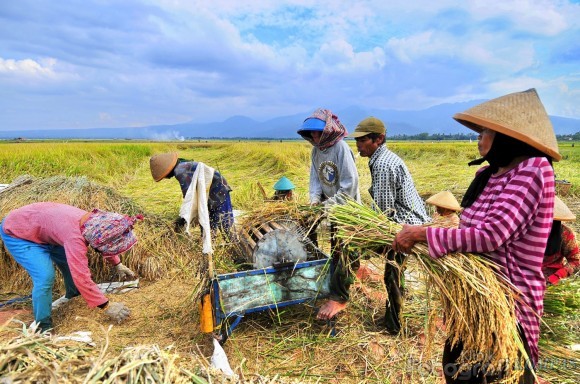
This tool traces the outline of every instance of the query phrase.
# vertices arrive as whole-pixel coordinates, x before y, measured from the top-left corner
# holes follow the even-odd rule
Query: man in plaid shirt
[[[353,133],[349,136],[355,138],[358,151],[362,157],[369,157],[369,166],[371,173],[372,183],[369,192],[374,202],[374,209],[379,210],[395,222],[402,224],[414,224],[419,225],[431,220],[426,211],[425,206],[416,189],[411,175],[402,159],[385,146],[386,128],[382,121],[373,117],[369,117],[360,122]],[[395,335],[399,333],[401,327],[399,316],[402,304],[404,283],[403,274],[404,255],[391,250],[385,251],[387,258],[385,269],[384,280],[388,296],[386,304],[385,327],[389,333]]]

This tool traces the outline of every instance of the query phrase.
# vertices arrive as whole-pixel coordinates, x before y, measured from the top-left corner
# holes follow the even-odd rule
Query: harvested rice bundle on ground
[[[261,236],[259,232],[268,230],[270,223],[278,223],[290,230],[295,230],[306,240],[309,233],[316,230],[322,218],[324,212],[321,207],[312,207],[298,204],[292,201],[283,201],[268,201],[245,213],[239,217],[239,221],[236,225],[236,231],[238,235],[237,253],[246,258],[250,256],[257,240]],[[279,225],[273,224],[275,228],[281,228]]]
[[[538,365],[538,376],[550,383],[576,384],[580,375],[580,351],[574,351],[568,346],[562,345],[562,341],[549,341],[540,339],[540,357]]]
[[[580,352],[578,348],[580,341],[580,278],[574,277],[567,279],[563,279],[556,285],[549,286],[546,291],[544,299],[544,314],[542,318],[541,335],[539,343],[540,349],[540,360],[538,370],[541,377],[553,383],[559,383],[576,382],[574,378],[580,377]]]
[[[134,231],[138,238],[137,244],[130,250],[121,256],[124,264],[138,273],[140,277],[152,280],[163,276],[169,269],[178,268],[182,270],[196,281],[200,280],[204,274],[205,264],[193,256],[201,253],[198,238],[175,233],[172,223],[158,216],[147,213],[130,199],[119,194],[113,189],[91,182],[84,177],[72,177],[56,176],[47,178],[19,178],[27,181],[14,187],[0,193],[0,218],[4,217],[12,210],[34,202],[48,201],[68,204],[89,211],[95,208],[129,215],[144,214],[144,221],[135,226]],[[3,246],[0,246],[0,278],[3,282],[3,289],[14,290],[30,288],[31,282],[23,268],[20,268],[6,252]],[[95,251],[89,248],[90,268],[96,281],[100,282],[108,279],[111,273],[110,268]],[[58,279],[60,285],[62,279]]]
[[[454,344],[461,338],[464,345],[464,352],[458,361],[467,366],[487,356],[485,363],[489,364],[489,372],[500,372],[506,370],[506,382],[517,382],[522,371],[514,371],[511,366],[506,366],[505,362],[520,362],[523,367],[523,356],[525,352],[516,327],[515,303],[517,295],[515,288],[495,273],[495,264],[483,257],[472,254],[455,254],[435,260],[431,258],[426,244],[416,244],[413,253],[429,278],[430,282],[439,290],[444,313],[447,333]],[[403,227],[369,208],[351,200],[345,204],[333,206],[330,212],[330,218],[338,225],[338,235],[346,246],[362,253],[373,252],[378,248],[391,245],[395,234]],[[481,308],[486,308],[486,314],[482,317]]]
[[[577,314],[580,309],[580,277],[573,277],[571,278],[561,280],[557,285],[551,285],[547,287],[544,298],[544,315],[558,315]]]
[[[266,222],[278,220],[292,220],[306,226],[311,225],[318,221],[324,213],[322,207],[312,207],[299,204],[293,201],[268,201],[259,205],[250,211],[244,213],[240,218],[242,227],[250,225],[254,225]]]
[[[86,343],[91,341],[89,335],[74,335],[77,339],[89,337],[86,341],[76,341],[71,339],[30,332],[24,324],[21,329],[4,327],[0,331],[0,375],[6,382],[79,383],[99,382],[114,383],[208,383],[199,375],[191,372],[195,366],[201,366],[199,358],[195,361],[194,356],[185,359],[174,353],[169,349],[162,349],[155,345],[128,347],[118,354],[109,350],[108,337],[106,343],[98,349]]]
[[[15,322],[0,328],[0,375],[2,383],[60,383],[64,384],[97,383],[195,383],[199,384],[216,383],[301,383],[306,382],[278,376],[270,377],[254,374],[225,376],[222,371],[216,368],[200,353],[191,352],[186,354],[176,352],[171,346],[163,348],[155,344],[125,346],[122,350],[116,351],[109,342],[114,340],[115,336],[109,335],[111,327],[106,331],[102,326],[98,331],[105,340],[102,344],[91,342],[94,333],[76,333],[65,336],[54,336],[30,332],[25,325],[20,326]]]

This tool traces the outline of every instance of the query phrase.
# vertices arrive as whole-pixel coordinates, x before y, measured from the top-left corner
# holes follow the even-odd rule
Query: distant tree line
[[[388,139],[395,140],[423,140],[428,141],[461,140],[476,140],[478,135],[475,133],[468,132],[470,133],[443,134],[436,134],[422,133],[414,135],[401,134],[397,135],[389,136]]]
[[[398,140],[402,141],[407,140],[418,141],[422,140],[427,141],[464,140],[476,140],[478,135],[474,132],[470,132],[466,133],[446,134],[436,134],[422,133],[413,135],[401,134],[390,136],[388,136],[388,139],[393,140]],[[562,135],[556,135],[557,141],[580,141],[580,131],[574,134]]]
[[[558,141],[580,141],[580,131],[574,134],[564,135],[558,135],[556,136]]]

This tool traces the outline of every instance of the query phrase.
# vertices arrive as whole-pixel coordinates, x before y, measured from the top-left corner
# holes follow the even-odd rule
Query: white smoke
[[[154,141],[185,141],[185,139],[183,135],[181,135],[179,131],[169,131],[171,132],[159,133],[152,133],[150,139]]]

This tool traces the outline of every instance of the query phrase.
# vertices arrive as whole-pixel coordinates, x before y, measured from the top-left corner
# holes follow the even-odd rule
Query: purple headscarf
[[[111,212],[102,211],[98,209],[94,209],[81,227],[81,232],[91,247],[102,253],[103,256],[115,256],[128,250],[138,241],[132,231],[133,225],[137,219],[142,220],[144,216],[140,215],[132,217]]]

